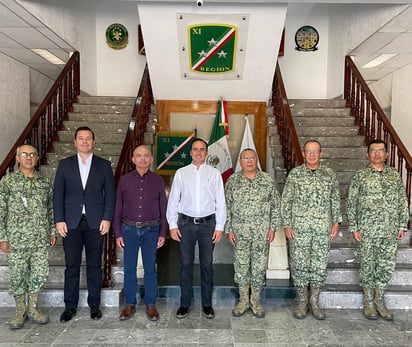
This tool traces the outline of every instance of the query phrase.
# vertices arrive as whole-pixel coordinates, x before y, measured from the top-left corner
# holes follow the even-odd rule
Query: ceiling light
[[[47,50],[43,49],[31,49],[31,51],[39,55],[51,63],[57,65],[65,65],[65,62]]]
[[[395,56],[398,54],[382,54],[377,57],[361,67],[362,68],[373,68],[378,66]]]

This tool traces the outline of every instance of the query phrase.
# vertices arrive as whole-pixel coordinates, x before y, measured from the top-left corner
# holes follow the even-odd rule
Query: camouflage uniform
[[[332,224],[340,223],[342,219],[340,208],[340,199],[339,186],[335,174],[330,168],[320,165],[318,169],[313,171],[309,169],[304,164],[291,170],[286,180],[282,196],[282,216],[284,228],[291,227],[294,231],[295,239],[290,241],[290,248],[292,276],[296,287],[305,287],[309,284],[315,288],[321,288],[327,276],[326,270],[330,246],[330,237]]]
[[[360,265],[360,286],[366,288],[385,288],[390,280],[395,267],[398,243],[397,236],[399,230],[407,230],[407,225],[409,214],[405,190],[400,176],[394,168],[385,166],[381,172],[369,167],[358,171],[353,177],[350,183],[349,193],[347,203],[347,212],[349,223],[349,228],[351,232],[359,231],[363,238],[359,245]]]
[[[48,252],[50,245],[50,236],[57,236],[53,221],[52,196],[52,185],[50,179],[36,171],[33,178],[27,177],[20,171],[16,171],[4,177],[0,182],[0,241],[8,241],[10,245],[9,261],[10,275],[10,295],[17,296],[27,293],[38,293],[48,279]]]
[[[256,176],[252,179],[248,179],[241,171],[230,176],[225,188],[227,209],[227,220],[225,226],[225,233],[233,232],[236,237],[236,247],[234,247],[234,258],[235,282],[239,284],[239,287],[251,285],[252,287],[261,288],[265,283],[265,273],[267,268],[268,250],[267,234],[270,228],[276,231],[280,223],[280,197],[274,180],[266,173],[257,170]]]

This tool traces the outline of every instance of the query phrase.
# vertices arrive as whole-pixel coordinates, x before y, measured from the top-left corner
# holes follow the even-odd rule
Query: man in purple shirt
[[[134,149],[132,160],[137,169],[122,176],[117,188],[114,221],[113,226],[115,232],[117,246],[124,251],[124,289],[126,306],[118,319],[126,320],[132,317],[136,311],[137,278],[136,273],[138,249],[141,248],[144,272],[144,285],[145,291],[144,302],[148,319],[154,321],[159,320],[159,314],[155,306],[157,295],[157,275],[155,267],[157,249],[164,245],[167,227],[166,214],[166,200],[164,179],[149,169],[153,161],[153,157],[148,147],[144,146],[139,146]]]

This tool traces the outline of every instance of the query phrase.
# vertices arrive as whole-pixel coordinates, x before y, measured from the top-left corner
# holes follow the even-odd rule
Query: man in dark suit
[[[60,161],[55,177],[53,202],[54,206],[54,218],[58,233],[62,236],[66,262],[64,292],[65,309],[60,318],[60,322],[67,322],[76,314],[79,298],[79,281],[83,247],[85,248],[87,273],[88,302],[91,312],[91,318],[97,320],[102,317],[100,305],[102,278],[102,263],[103,237],[109,230],[113,216],[114,206],[114,181],[110,162],[93,154],[93,149],[95,142],[94,132],[88,127],[80,127],[75,131],[74,144],[78,153]]]

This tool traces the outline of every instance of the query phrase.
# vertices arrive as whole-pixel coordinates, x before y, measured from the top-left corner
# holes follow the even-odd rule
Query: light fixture
[[[65,65],[65,62],[47,50],[43,49],[31,49],[31,51],[39,55],[51,63],[57,65]]]
[[[378,66],[390,59],[397,55],[398,54],[382,54],[377,57],[361,67],[362,68],[373,68]]]

